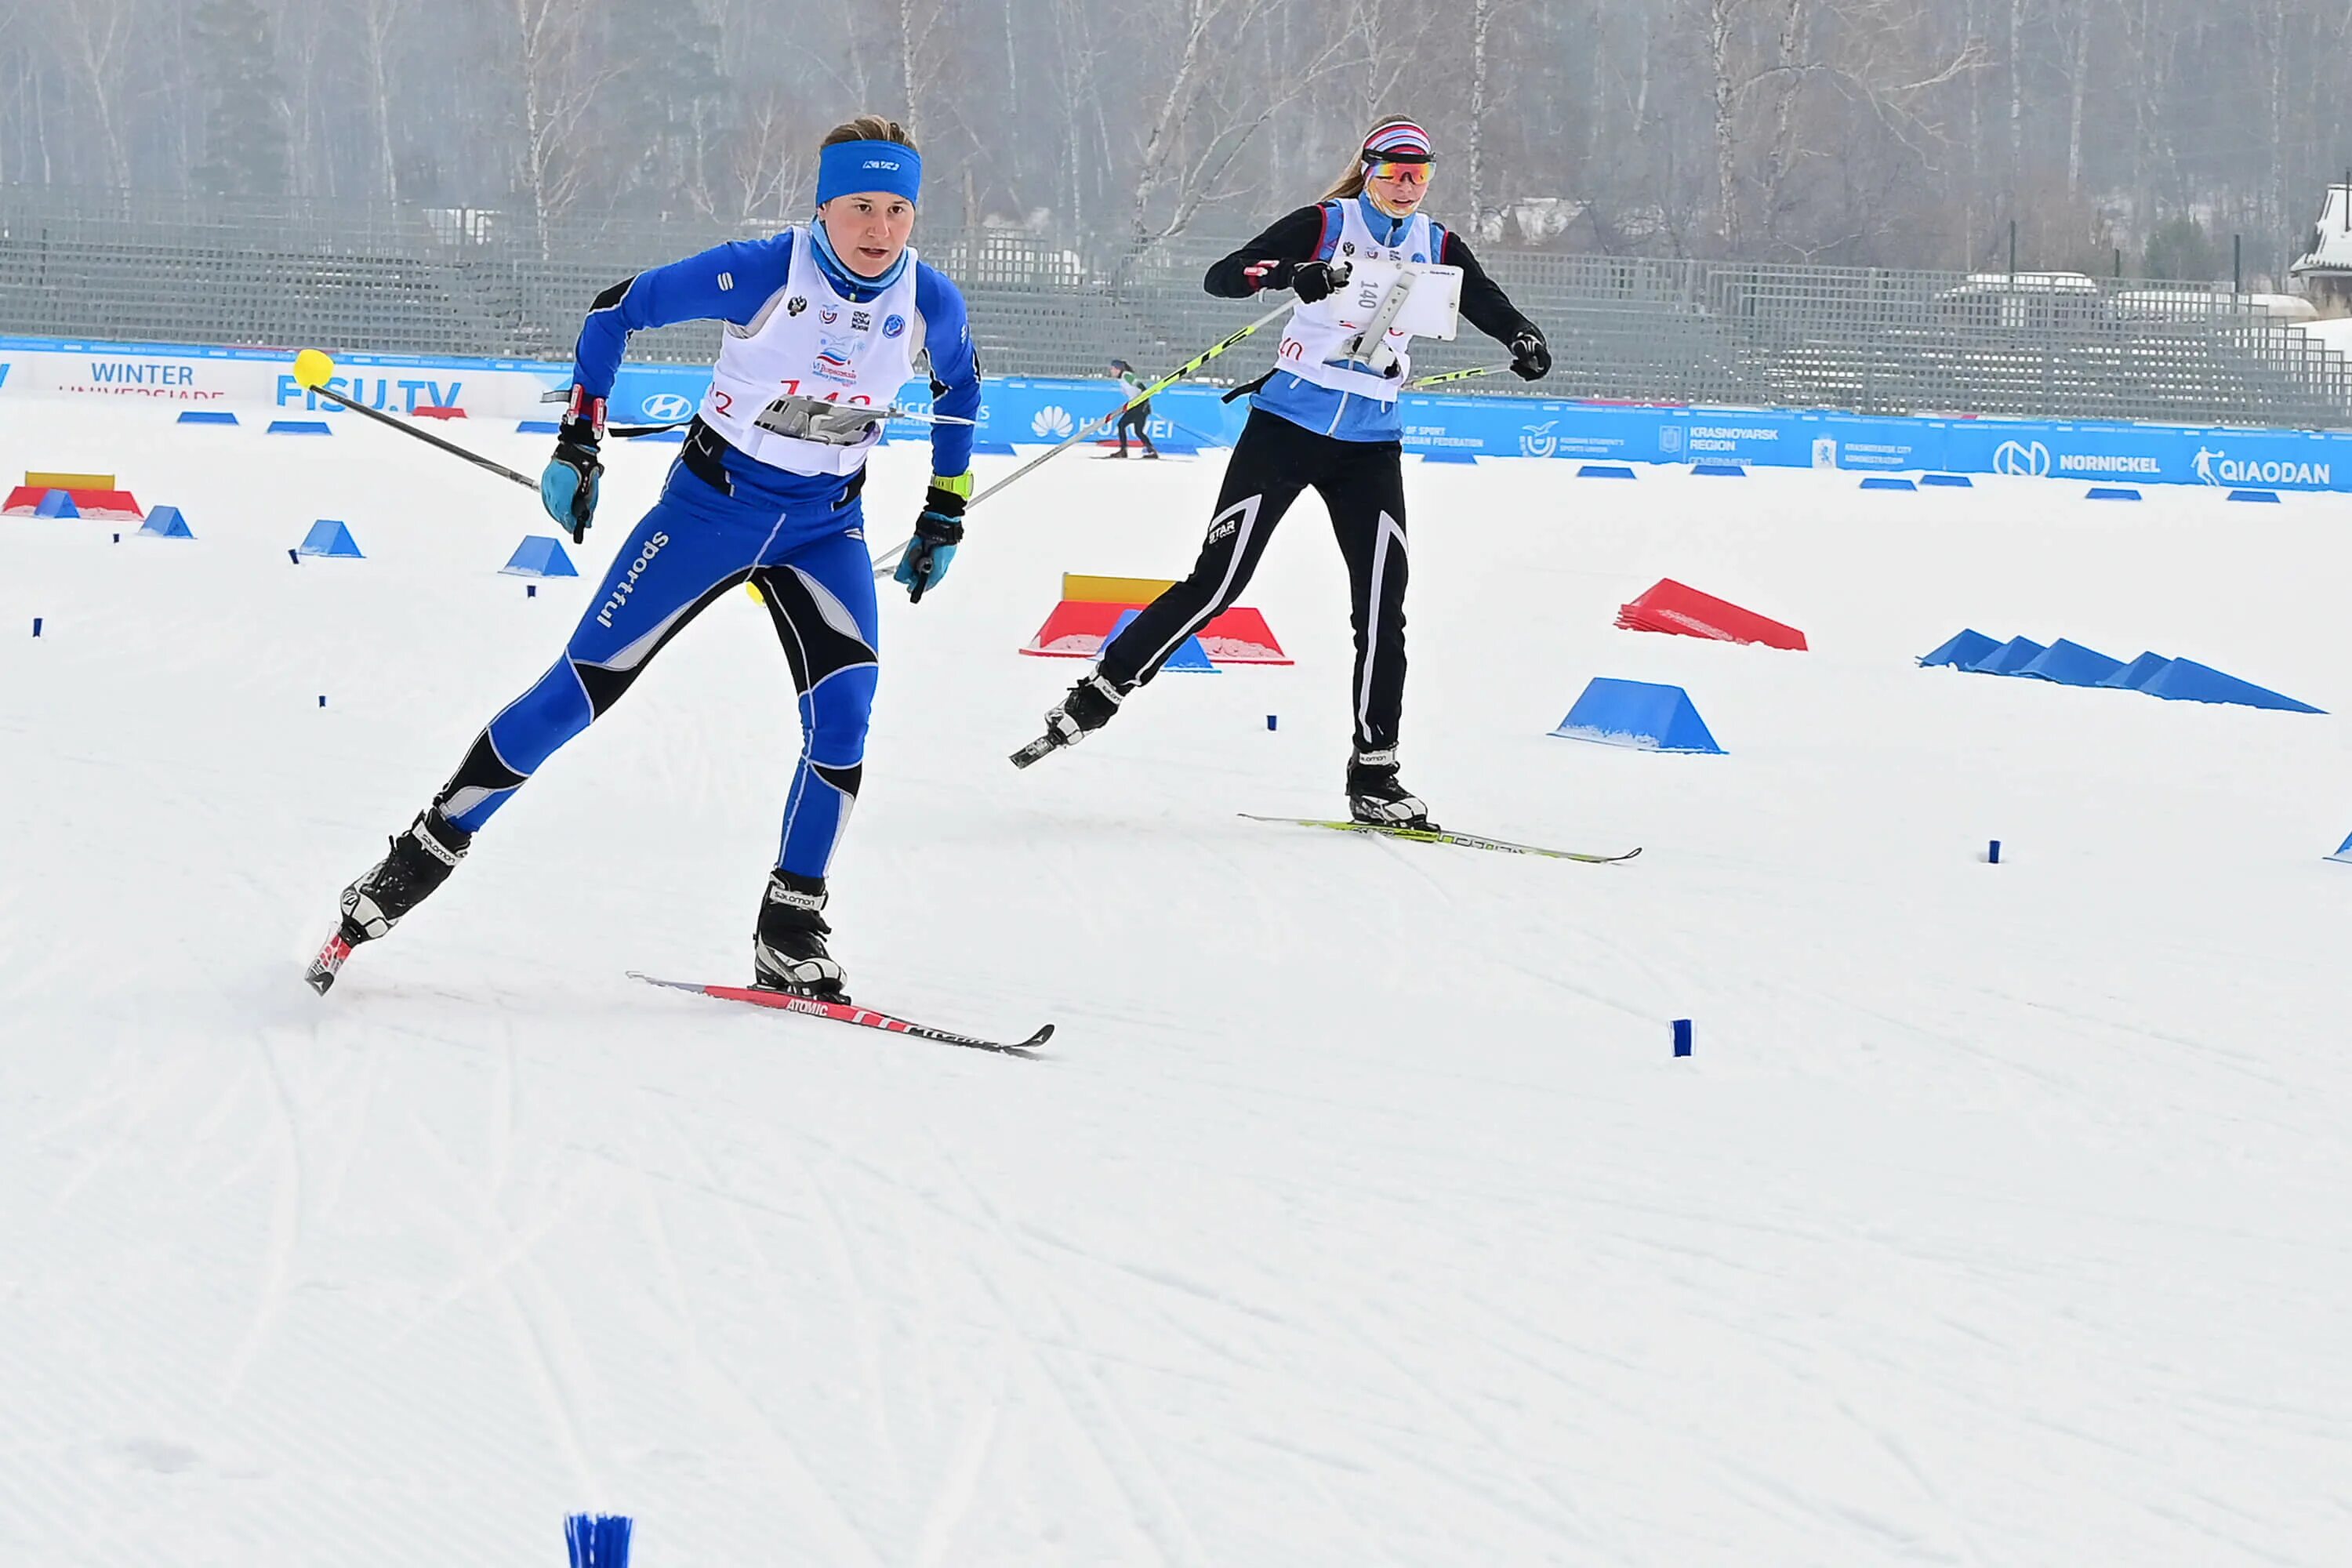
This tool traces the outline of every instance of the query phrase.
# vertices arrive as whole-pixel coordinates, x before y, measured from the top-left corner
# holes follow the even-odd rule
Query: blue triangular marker
[[[2045,651],[2045,647],[2021,636],[2000,647],[1981,659],[1967,667],[1973,672],[2000,675],[2012,675]]]
[[[173,539],[194,539],[180,510],[174,506],[163,505],[152,509],[139,531],[143,536]]]
[[[183,410],[178,415],[177,423],[186,425],[236,426],[239,422],[236,414],[223,410]]]
[[[2348,837],[2345,842],[2336,853],[2326,858],[2331,861],[2352,864],[2352,837]]]
[[[1921,488],[1941,488],[1973,489],[1972,481],[1968,476],[1954,474],[1927,474],[1921,477],[1917,482]]]
[[[60,489],[53,489],[47,491],[37,504],[34,515],[40,518],[58,519],[75,519],[79,517],[79,509],[68,492]]]
[[[2265,489],[2237,489],[2230,492],[2227,498],[2230,502],[2279,504],[2281,498],[2277,492]]]
[[[2085,499],[2093,500],[2139,502],[2143,498],[2140,489],[2128,487],[2094,486],[2088,491]]]
[[[314,523],[299,550],[299,555],[363,559],[345,522],[334,520],[320,520]]]
[[[1880,476],[1866,477],[1860,482],[1860,489],[1865,491],[1894,491],[1913,492],[1917,489],[1916,484],[1910,479]]]
[[[2001,646],[1999,640],[1971,629],[1964,629],[1937,648],[1917,661],[1923,667],[1951,666],[1969,668]]]
[[[1683,688],[1595,677],[1551,735],[1641,750],[1723,754]]]
[[[1632,467],[1622,465],[1587,463],[1580,466],[1577,478],[1585,479],[1636,479],[1638,476]]]
[[[559,541],[551,536],[529,535],[524,538],[505,566],[500,569],[502,574],[536,577],[576,577],[579,574]]]
[[[2104,688],[2140,690],[2172,661],[2168,658],[2147,651],[2098,682]]]
[[[2062,637],[2014,672],[2018,675],[2077,687],[2094,687],[2125,668],[2124,662]]]
[[[1197,635],[1189,637],[1161,667],[1162,670],[1215,673],[1222,673],[1210,659]],[[1139,609],[1124,609],[1111,630],[1105,637],[1105,646],[1117,637],[1140,613]]]
[[[1698,463],[1693,466],[1692,473],[1697,477],[1724,477],[1747,478],[1747,468],[1738,464],[1717,463]]]
[[[2324,710],[2186,658],[2175,658],[2142,688],[2147,694],[2170,700],[2240,705],[2280,710],[2318,714]]]

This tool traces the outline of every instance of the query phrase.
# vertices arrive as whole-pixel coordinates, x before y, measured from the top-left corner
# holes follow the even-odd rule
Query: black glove
[[[1530,324],[1512,339],[1508,346],[1513,357],[1512,371],[1522,379],[1529,381],[1539,380],[1549,373],[1552,364],[1552,356],[1541,331]]]
[[[598,455],[604,423],[604,399],[584,399],[575,387],[572,409],[561,425],[555,452],[542,473],[540,485],[543,506],[552,519],[572,531],[574,543],[582,543],[595,510],[601,467]]]
[[[935,481],[928,489],[924,507],[893,577],[909,591],[909,603],[919,603],[925,591],[945,576],[964,532],[962,521],[967,497]],[[962,483],[971,483],[967,474]]]
[[[1257,289],[1293,289],[1302,302],[1313,303],[1327,298],[1346,280],[1349,270],[1345,264],[1336,265],[1321,260],[1302,262],[1269,259],[1245,268],[1244,274]]]

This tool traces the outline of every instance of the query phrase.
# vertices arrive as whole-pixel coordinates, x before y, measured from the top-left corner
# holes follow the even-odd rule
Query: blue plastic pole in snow
[[[44,623],[43,617],[36,616],[32,618],[32,637],[38,638],[41,635]]]
[[[1686,1058],[1692,1056],[1693,1030],[1692,1020],[1686,1019],[1673,1020],[1673,1053],[1675,1058]]]
[[[577,1514],[566,1517],[565,1531],[572,1568],[626,1568],[633,1521],[626,1516]]]
[[[2000,840],[1990,840],[1989,844],[1987,858],[1988,863],[1996,865],[2000,863]]]

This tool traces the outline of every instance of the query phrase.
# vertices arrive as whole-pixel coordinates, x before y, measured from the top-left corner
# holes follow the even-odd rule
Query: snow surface
[[[1152,576],[1185,568],[1223,463],[1060,461],[979,514],[950,580],[921,606],[886,606],[887,668],[861,808],[836,873],[836,945],[863,999],[973,1031],[1061,1026],[1048,1060],[1002,1059],[652,990],[624,970],[739,982],[797,738],[784,665],[761,612],[730,595],[484,834],[457,879],[319,1000],[298,978],[343,885],[430,795],[482,721],[550,661],[673,449],[619,451],[579,580],[525,589],[496,570],[540,520],[529,497],[366,425],[315,442],[173,426],[164,406],[0,405],[0,470],[98,468],[186,512],[197,542],[110,541],[110,524],[6,520],[0,607],[0,1561],[29,1564],[557,1564],[567,1510],[636,1514],[638,1564],[2327,1564],[2352,1537],[2352,976],[2343,958],[2352,868],[2322,860],[2352,826],[2343,585],[2352,575],[2352,500],[2234,507],[2201,489],[2098,507],[2053,480],[1891,496],[1812,472],[1580,485],[1560,463],[1408,469],[1415,546],[1405,778],[1462,827],[1642,858],[1594,868],[1263,826],[1235,813],[1335,813],[1347,731],[1344,579],[1314,501],[1293,515],[1251,593],[1298,666],[1161,680],[1086,747],[1021,773],[1005,763],[1075,667],[1019,657],[1068,570]],[[2189,656],[2331,710],[2319,719],[1914,668],[1958,628]],[[1684,683],[1729,756],[1636,754],[1547,736],[1591,675]],[[1801,626],[1815,651],[1788,654],[1612,630],[1615,605],[1667,574]],[[920,449],[887,447],[868,496],[878,546],[917,506]],[[319,516],[347,520],[368,560],[287,562]],[[535,468],[543,440],[451,426],[499,459]]]

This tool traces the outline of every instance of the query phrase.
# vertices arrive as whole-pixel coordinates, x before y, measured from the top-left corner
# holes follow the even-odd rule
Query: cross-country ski
[[[1240,813],[1244,819],[1392,838],[1406,841],[1455,846],[1515,855],[1533,856],[1593,864],[1620,864],[1641,855],[1641,847],[1616,853],[1591,853],[1540,847],[1440,828],[1433,825],[1424,827],[1395,824],[1271,816]]]
[[[721,985],[660,978],[632,970],[627,976],[656,986],[769,1009],[779,1010],[954,1046],[1013,1056],[1030,1056],[1054,1036],[1055,1026],[1046,1023],[1024,1040],[1004,1042],[966,1036],[857,1005],[764,988]]]

